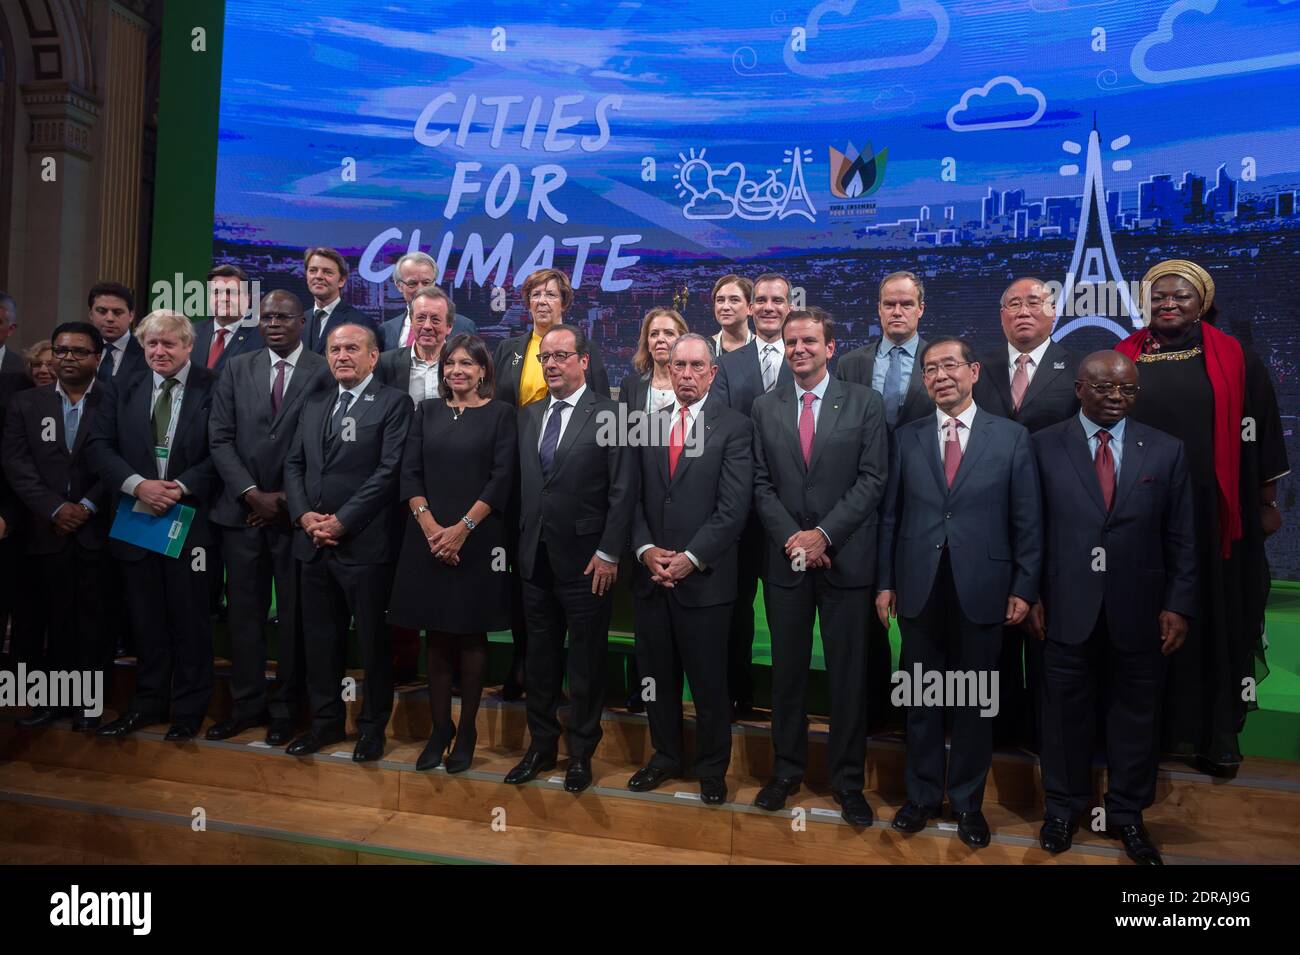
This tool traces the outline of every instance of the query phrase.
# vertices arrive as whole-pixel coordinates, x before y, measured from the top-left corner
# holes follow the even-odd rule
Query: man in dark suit
[[[215,373],[219,373],[227,361],[236,356],[265,347],[259,328],[258,319],[250,314],[249,285],[246,273],[238,265],[222,264],[213,268],[207,275],[209,317],[195,323],[195,354],[204,366]]]
[[[1159,753],[1160,712],[1167,657],[1181,647],[1197,607],[1195,542],[1190,482],[1183,442],[1127,417],[1138,394],[1138,372],[1131,359],[1115,351],[1099,351],[1081,361],[1075,389],[1082,406],[1078,416],[1035,432],[1032,441],[1042,487],[1046,536],[1042,598],[1030,611],[1029,628],[1043,644],[1041,765],[1047,805],[1039,843],[1053,855],[1067,850],[1090,801],[1097,698],[1105,686],[1107,789],[1105,796],[1105,832],[1123,841],[1127,853],[1137,864],[1161,864],[1161,857],[1143,824],[1142,813],[1154,800]]]
[[[38,665],[39,647],[35,646],[39,639],[39,628],[31,628],[23,618],[42,609],[24,605],[19,569],[26,547],[24,539],[25,509],[0,472],[0,645],[7,628],[10,636],[10,654],[15,663],[19,661]],[[0,431],[3,430],[5,415],[13,396],[32,387],[23,355],[6,344],[9,337],[17,328],[17,308],[12,298],[0,291]]]
[[[303,405],[332,383],[326,360],[305,348],[301,340],[304,318],[301,302],[288,291],[273,291],[261,301],[259,337],[267,347],[229,359],[217,382],[209,427],[212,459],[224,486],[212,509],[212,519],[222,535],[228,575],[229,626],[232,655],[231,689],[233,700],[231,716],[209,727],[206,738],[220,741],[269,722],[266,742],[273,746],[287,745],[293,734],[301,684],[302,632],[298,593],[298,567],[293,555],[293,534],[284,485],[285,463]],[[267,653],[265,631],[273,582],[279,633],[275,684],[268,693],[265,675]]]
[[[437,397],[440,374],[438,361],[443,343],[448,336],[450,301],[441,288],[432,285],[415,293],[409,303],[413,317],[411,325],[416,335],[411,345],[384,352],[380,357],[376,367],[376,377],[384,384],[407,393],[415,406],[425,399]]]
[[[884,626],[896,614],[902,635],[902,676],[913,680],[907,719],[907,801],[892,820],[895,830],[918,832],[939,812],[945,795],[945,709],[952,707],[952,745],[946,773],[946,791],[958,823],[958,835],[970,848],[986,847],[991,836],[981,808],[986,777],[991,764],[993,733],[989,713],[997,708],[998,635],[1003,624],[1018,625],[1036,600],[1042,549],[1040,497],[1028,432],[1022,426],[979,410],[970,395],[981,370],[969,345],[958,338],[935,338],[918,358],[938,413],[897,428],[891,448],[890,474],[880,538],[877,612]],[[946,687],[959,685],[950,671],[963,675],[964,685],[981,685],[987,698],[978,701],[954,692],[940,703],[921,697],[921,687],[939,676]]]
[[[18,328],[16,302],[6,293],[0,290],[0,375],[16,374],[25,376],[27,372],[26,365],[21,354],[8,347],[7,340]]]
[[[710,391],[713,400],[749,417],[755,398],[778,387],[787,387],[794,379],[784,356],[782,325],[790,310],[790,283],[784,276],[770,273],[759,276],[753,286],[752,314],[755,334],[749,343],[730,352],[724,351],[718,356],[717,373]],[[754,718],[753,699],[752,653],[754,634],[754,606],[764,546],[764,532],[757,511],[752,508],[739,547],[737,593],[728,627],[728,692],[734,714],[737,718]]]
[[[632,546],[639,562],[633,579],[638,664],[641,677],[653,679],[653,691],[646,703],[655,755],[628,781],[631,791],[650,791],[685,768],[682,740],[682,671],[689,681],[696,710],[695,758],[691,775],[700,781],[702,802],[717,805],[725,800],[731,740],[726,674],[726,633],[736,592],[737,544],[750,511],[752,476],[751,423],[709,394],[717,362],[707,339],[692,332],[674,341],[668,363],[677,403],[656,416],[660,422],[652,431],[668,439],[643,445],[634,452],[641,485],[633,521]]]
[[[179,556],[172,558],[114,538],[109,541],[110,556],[124,565],[127,601],[139,655],[135,698],[124,715],[97,730],[99,735],[122,738],[144,725],[163,721],[170,705],[172,724],[165,738],[183,742],[195,736],[205,716],[212,689],[213,672],[206,575],[211,532],[207,510],[219,491],[219,479],[209,456],[207,427],[215,376],[192,362],[193,330],[189,320],[175,312],[157,311],[146,317],[136,331],[151,369],[114,388],[115,402],[101,402],[85,453],[111,495],[116,491],[139,502],[134,506],[160,516],[179,504],[195,510]]]
[[[934,406],[924,386],[918,354],[927,344],[917,331],[925,309],[923,281],[911,271],[889,273],[879,284],[878,314],[882,331],[882,338],[843,355],[838,361],[835,373],[840,378],[870,387],[882,396],[885,406],[887,430],[891,440],[897,426],[933,414]],[[893,667],[888,631],[874,614],[869,614],[867,624],[867,651],[869,726],[884,727],[896,715],[889,703]]]
[[[772,642],[774,777],[760,790],[754,805],[768,811],[778,811],[801,785],[807,766],[806,686],[812,651],[814,614],[819,618],[830,693],[830,727],[826,761],[833,796],[850,826],[871,826],[874,815],[864,796],[866,749],[866,657],[861,625],[871,606],[871,585],[875,577],[877,510],[886,479],[887,443],[883,403],[872,389],[832,377],[827,366],[835,350],[832,317],[821,309],[791,311],[784,324],[785,357],[795,380],[754,400],[755,504],[767,534],[763,579],[766,611]]]
[[[308,317],[304,339],[309,349],[323,355],[326,351],[326,342],[330,333],[342,324],[353,323],[369,328],[378,340],[380,333],[379,323],[358,309],[342,301],[341,295],[348,281],[349,269],[346,260],[335,249],[324,247],[311,247],[304,254],[304,266],[306,282],[313,300],[311,313]]]
[[[57,383],[17,393],[9,404],[4,421],[3,467],[14,493],[27,509],[26,554],[34,560],[55,599],[40,611],[49,617],[49,649],[43,665],[50,670],[102,672],[111,661],[111,637],[102,622],[104,550],[114,497],[87,464],[84,448],[101,400],[111,400],[112,385],[94,385],[102,344],[98,331],[87,322],[71,322],[56,328],[52,339]],[[63,713],[59,708],[39,708],[18,724],[29,728],[47,723]],[[86,730],[98,727],[100,717],[83,712],[74,715],[73,729]]]
[[[553,327],[542,339],[539,354],[550,398],[530,404],[519,417],[522,512],[520,516],[518,555],[528,633],[526,666],[527,716],[531,740],[524,758],[504,779],[509,784],[522,784],[555,765],[561,728],[556,716],[565,632],[569,634],[568,671],[569,695],[567,792],[580,793],[592,783],[591,758],[600,739],[608,631],[619,556],[627,542],[636,493],[635,456],[618,441],[602,437],[608,422],[617,422],[619,405],[585,384],[589,363],[588,344],[580,329],[562,324]]]
[[[340,689],[344,675],[349,620],[355,618],[366,682],[353,760],[361,762],[381,759],[393,703],[392,660],[385,618],[399,537],[394,510],[406,433],[412,417],[412,404],[404,393],[381,384],[372,373],[380,352],[374,332],[362,325],[345,324],[330,332],[326,355],[336,385],[316,394],[303,408],[284,472],[288,511],[296,528],[293,553],[301,563],[300,593],[305,641],[306,677],[312,712],[312,727],[286,749],[290,755],[305,756],[344,739],[345,709]]]
[[[973,397],[979,409],[1020,423],[1032,433],[1075,416],[1080,408],[1074,385],[1079,357],[1049,338],[1055,322],[1055,307],[1049,289],[1038,278],[1018,278],[1005,289],[1000,301],[1001,324],[1007,344],[984,354]],[[1016,626],[1004,629],[1000,667],[1002,706],[994,721],[995,739],[1005,744],[1018,743],[1037,751],[1038,735],[1033,703],[1040,680],[1041,644],[1027,639],[1024,628]]]
[[[433,258],[422,252],[410,252],[400,257],[395,264],[393,275],[393,283],[403,297],[407,307],[399,314],[384,322],[381,329],[383,351],[411,347],[415,341],[415,330],[411,322],[411,303],[414,295],[423,289],[436,288],[437,264]],[[477,334],[476,323],[462,315],[456,314],[454,305],[448,298],[448,314],[452,320],[450,334]]]
[[[130,332],[134,319],[134,302],[132,292],[123,285],[111,282],[101,282],[92,287],[87,296],[89,321],[97,328],[104,343],[104,351],[96,376],[101,380],[115,381],[120,389],[129,379],[150,370],[141,345]]]

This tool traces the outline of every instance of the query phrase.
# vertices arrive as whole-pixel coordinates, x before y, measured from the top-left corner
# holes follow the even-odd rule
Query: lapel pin
[[[1144,443],[1140,440],[1139,439],[1136,443],[1138,447],[1142,447]]]
[[[520,363],[522,356],[518,353],[513,353],[512,367],[516,366]]]
[[[1066,366],[1064,361],[1059,362],[1054,362],[1053,367],[1054,370],[1064,370]]]
[[[363,400],[368,402],[372,402],[376,399],[374,394],[366,394],[363,396]]]
[[[833,408],[833,410],[838,410],[839,406],[837,404],[832,406]]]

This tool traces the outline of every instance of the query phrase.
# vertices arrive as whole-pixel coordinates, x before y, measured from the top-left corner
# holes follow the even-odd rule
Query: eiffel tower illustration
[[[1079,328],[1094,327],[1109,330],[1121,339],[1144,324],[1138,304],[1134,301],[1120,268],[1114,248],[1105,198],[1099,133],[1094,115],[1093,127],[1088,137],[1080,218],[1072,260],[1067,272],[1060,301],[1068,309],[1074,309],[1080,300],[1086,305],[1090,296],[1080,296],[1077,290],[1084,285],[1094,285],[1091,314],[1073,315],[1063,326],[1059,308],[1052,337],[1058,341]],[[1119,149],[1128,144],[1129,138],[1126,134],[1112,142],[1112,149]],[[1078,165],[1067,165],[1060,168],[1061,175],[1077,175]],[[1112,165],[1118,172],[1132,167],[1128,160],[1118,160]],[[1078,153],[1080,144],[1068,141],[1063,145],[1067,152]],[[1115,307],[1116,315],[1100,314],[1108,303]]]

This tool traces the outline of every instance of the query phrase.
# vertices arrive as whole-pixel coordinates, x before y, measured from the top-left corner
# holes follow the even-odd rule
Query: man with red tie
[[[1022,623],[1037,596],[1042,547],[1039,487],[1027,430],[1018,424],[985,412],[972,401],[972,388],[983,372],[967,342],[944,336],[931,341],[920,354],[922,375],[937,412],[898,428],[891,446],[889,479],[881,527],[876,608],[883,626],[896,614],[902,637],[901,673],[924,685],[937,677],[941,687],[980,686],[997,690],[1000,627]],[[981,805],[992,755],[993,721],[999,702],[941,693],[937,700],[913,691],[907,717],[906,801],[891,825],[902,832],[919,832],[941,809],[946,792],[961,840],[973,849],[988,845],[991,836]],[[952,755],[945,761],[945,710],[952,710]]]
[[[1041,764],[1047,806],[1039,844],[1053,854],[1068,850],[1080,819],[1088,819],[1097,698],[1105,685],[1107,788],[1104,801],[1106,835],[1123,841],[1127,854],[1138,864],[1161,864],[1160,854],[1142,822],[1142,811],[1154,801],[1160,744],[1160,717],[1167,658],[1181,647],[1197,609],[1196,559],[1192,495],[1186,455],[1182,441],[1127,417],[1138,395],[1138,373],[1132,359],[1109,349],[1092,354],[1081,362],[1075,387],[1082,406],[1080,415],[1035,433],[1032,442],[1043,490],[1046,536],[1042,600],[1030,610],[1028,628],[1043,643]]]
[[[207,275],[208,317],[195,323],[195,359],[214,372],[219,372],[229,358],[265,347],[256,316],[251,315],[249,283],[245,272],[238,265],[222,264],[214,267]]]

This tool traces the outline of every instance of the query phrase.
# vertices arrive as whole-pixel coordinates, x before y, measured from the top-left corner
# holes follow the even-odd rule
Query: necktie
[[[563,411],[569,406],[563,401],[558,401],[552,406],[539,450],[539,459],[544,477],[549,477],[553,469],[556,450],[558,445]]]
[[[965,426],[958,419],[950,417],[945,423],[944,446],[944,469],[947,486],[951,488],[962,459],[962,451],[957,429]]]
[[[763,347],[760,364],[765,393],[770,392],[776,383],[777,376],[776,371],[775,346],[766,343]]]
[[[1029,384],[1028,367],[1032,360],[1028,354],[1020,354],[1016,360],[1016,367],[1011,384],[1011,391],[1013,410],[1018,411]]]
[[[670,434],[668,454],[669,454],[669,471],[670,481],[674,474],[684,447],[684,442],[687,426],[687,407],[683,406],[680,411],[680,417],[674,424]]]
[[[285,383],[285,371],[288,365],[287,360],[281,359],[275,363],[276,373],[271,392],[271,398],[273,415],[277,415],[283,402]]]
[[[330,420],[330,439],[336,437],[342,429],[342,423],[354,397],[351,392],[344,391],[340,396],[338,404]]]
[[[891,429],[896,425],[902,402],[902,379],[901,358],[903,351],[902,347],[894,346],[889,353],[889,362],[884,379],[883,388],[883,394],[887,424]]]
[[[79,424],[80,408],[71,405],[65,413],[65,440],[66,446],[69,452],[73,451]]]
[[[97,379],[111,381],[114,371],[114,356],[117,349],[115,345],[110,343],[105,343],[104,348],[103,355],[96,375]]]
[[[225,328],[220,328],[215,330],[214,338],[210,347],[207,363],[209,369],[213,368],[220,359],[225,347],[225,340],[230,331]]]
[[[1097,432],[1098,448],[1094,458],[1094,463],[1107,513],[1111,509],[1115,490],[1115,476],[1114,459],[1108,444],[1112,436],[1109,431],[1102,429]]]
[[[415,340],[415,329],[414,322],[408,319],[407,322],[408,331],[403,342],[403,347],[411,347]]]
[[[800,444],[806,468],[810,467],[815,429],[815,424],[813,412],[813,405],[816,395],[811,392],[805,392],[802,398],[802,408],[798,427]]]
[[[322,346],[322,351],[325,339],[323,325],[327,315],[326,309],[316,308],[313,313],[314,318],[314,322],[312,330],[312,337],[313,343]]]
[[[160,392],[153,406],[152,414],[154,442],[156,447],[167,447],[168,443],[167,439],[172,417],[172,404],[171,395],[174,389],[180,383],[174,378],[166,378],[162,384]]]

